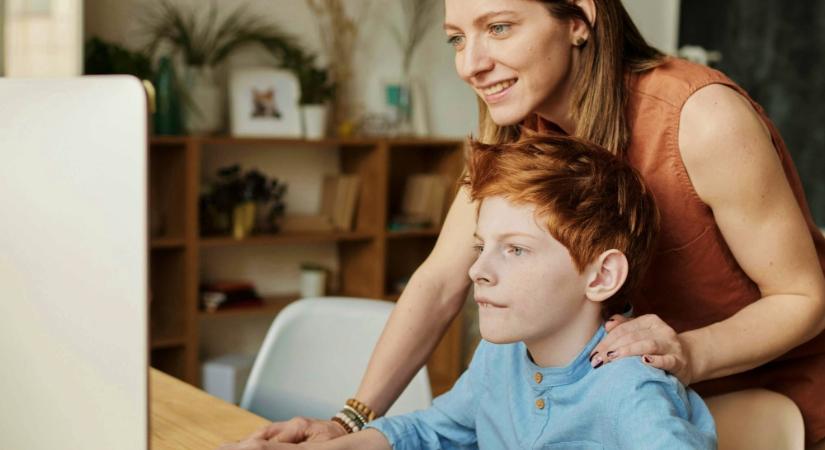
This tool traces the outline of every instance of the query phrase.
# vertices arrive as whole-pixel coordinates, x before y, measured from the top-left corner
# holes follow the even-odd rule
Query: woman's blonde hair
[[[619,0],[593,0],[597,10],[595,23],[591,24],[583,10],[571,0],[535,0],[542,2],[552,16],[560,20],[580,20],[589,27],[589,39],[581,48],[580,62],[575,70],[571,99],[571,115],[576,125],[574,130],[568,130],[573,135],[595,143],[622,157],[630,139],[630,133],[625,113],[628,94],[627,80],[629,75],[648,70],[662,63],[664,55],[646,42]],[[483,100],[478,97],[479,111],[479,141],[490,144],[502,144],[516,141],[521,133],[518,125],[500,127],[493,121]]]

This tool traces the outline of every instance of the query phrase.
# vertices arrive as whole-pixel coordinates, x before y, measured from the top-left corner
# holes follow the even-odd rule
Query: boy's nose
[[[483,257],[481,255],[470,268],[468,273],[474,284],[489,285],[494,283],[494,278],[491,272],[485,263]]]

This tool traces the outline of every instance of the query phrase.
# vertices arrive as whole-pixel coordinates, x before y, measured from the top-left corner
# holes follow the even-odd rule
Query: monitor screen
[[[145,93],[138,79],[124,76],[46,80],[0,79],[0,449],[95,449],[144,450],[148,447],[147,346],[147,125]]]

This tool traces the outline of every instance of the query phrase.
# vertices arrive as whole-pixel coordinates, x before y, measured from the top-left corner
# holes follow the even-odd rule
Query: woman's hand
[[[322,420],[303,417],[297,417],[283,422],[275,422],[263,428],[249,437],[268,441],[272,439],[278,442],[294,443],[307,442],[317,442],[330,440],[347,434],[343,427],[336,423],[330,420]]]
[[[656,315],[650,314],[631,319],[618,315],[611,317],[605,325],[607,334],[604,338],[596,347],[591,355],[591,363],[595,368],[625,356],[641,356],[643,361],[649,365],[664,370],[674,375],[687,387],[693,380],[691,357],[687,347],[680,336],[668,325]]]
[[[217,450],[294,450],[305,449],[305,447],[299,444],[272,442],[263,439],[251,437],[237,443],[225,444],[218,448]]]

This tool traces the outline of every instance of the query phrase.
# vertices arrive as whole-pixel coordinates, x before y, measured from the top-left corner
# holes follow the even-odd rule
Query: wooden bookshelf
[[[390,219],[399,212],[406,178],[419,173],[439,174],[456,181],[463,167],[463,142],[445,139],[382,139],[366,138],[313,140],[258,138],[237,138],[225,136],[197,137],[152,137],[150,148],[150,214],[156,234],[149,239],[152,302],[151,307],[151,361],[153,366],[195,385],[199,383],[200,362],[198,358],[201,327],[210,321],[232,318],[238,319],[275,316],[290,303],[298,298],[297,294],[265,299],[263,306],[205,312],[199,309],[198,291],[202,253],[208,250],[211,255],[226,248],[268,246],[267,251],[279,252],[278,246],[315,245],[337,245],[339,272],[337,282],[338,290],[329,294],[395,301],[398,297],[393,286],[410,275],[427,256],[435,243],[439,230],[434,228],[387,231]],[[358,175],[361,179],[354,231],[304,232],[293,231],[269,235],[254,235],[238,240],[228,236],[200,236],[198,228],[198,193],[205,164],[212,148],[241,149],[248,155],[266,157],[268,152],[327,151],[337,151],[339,173]],[[458,377],[462,368],[462,324],[459,316],[428,363],[434,394],[446,391]]]

